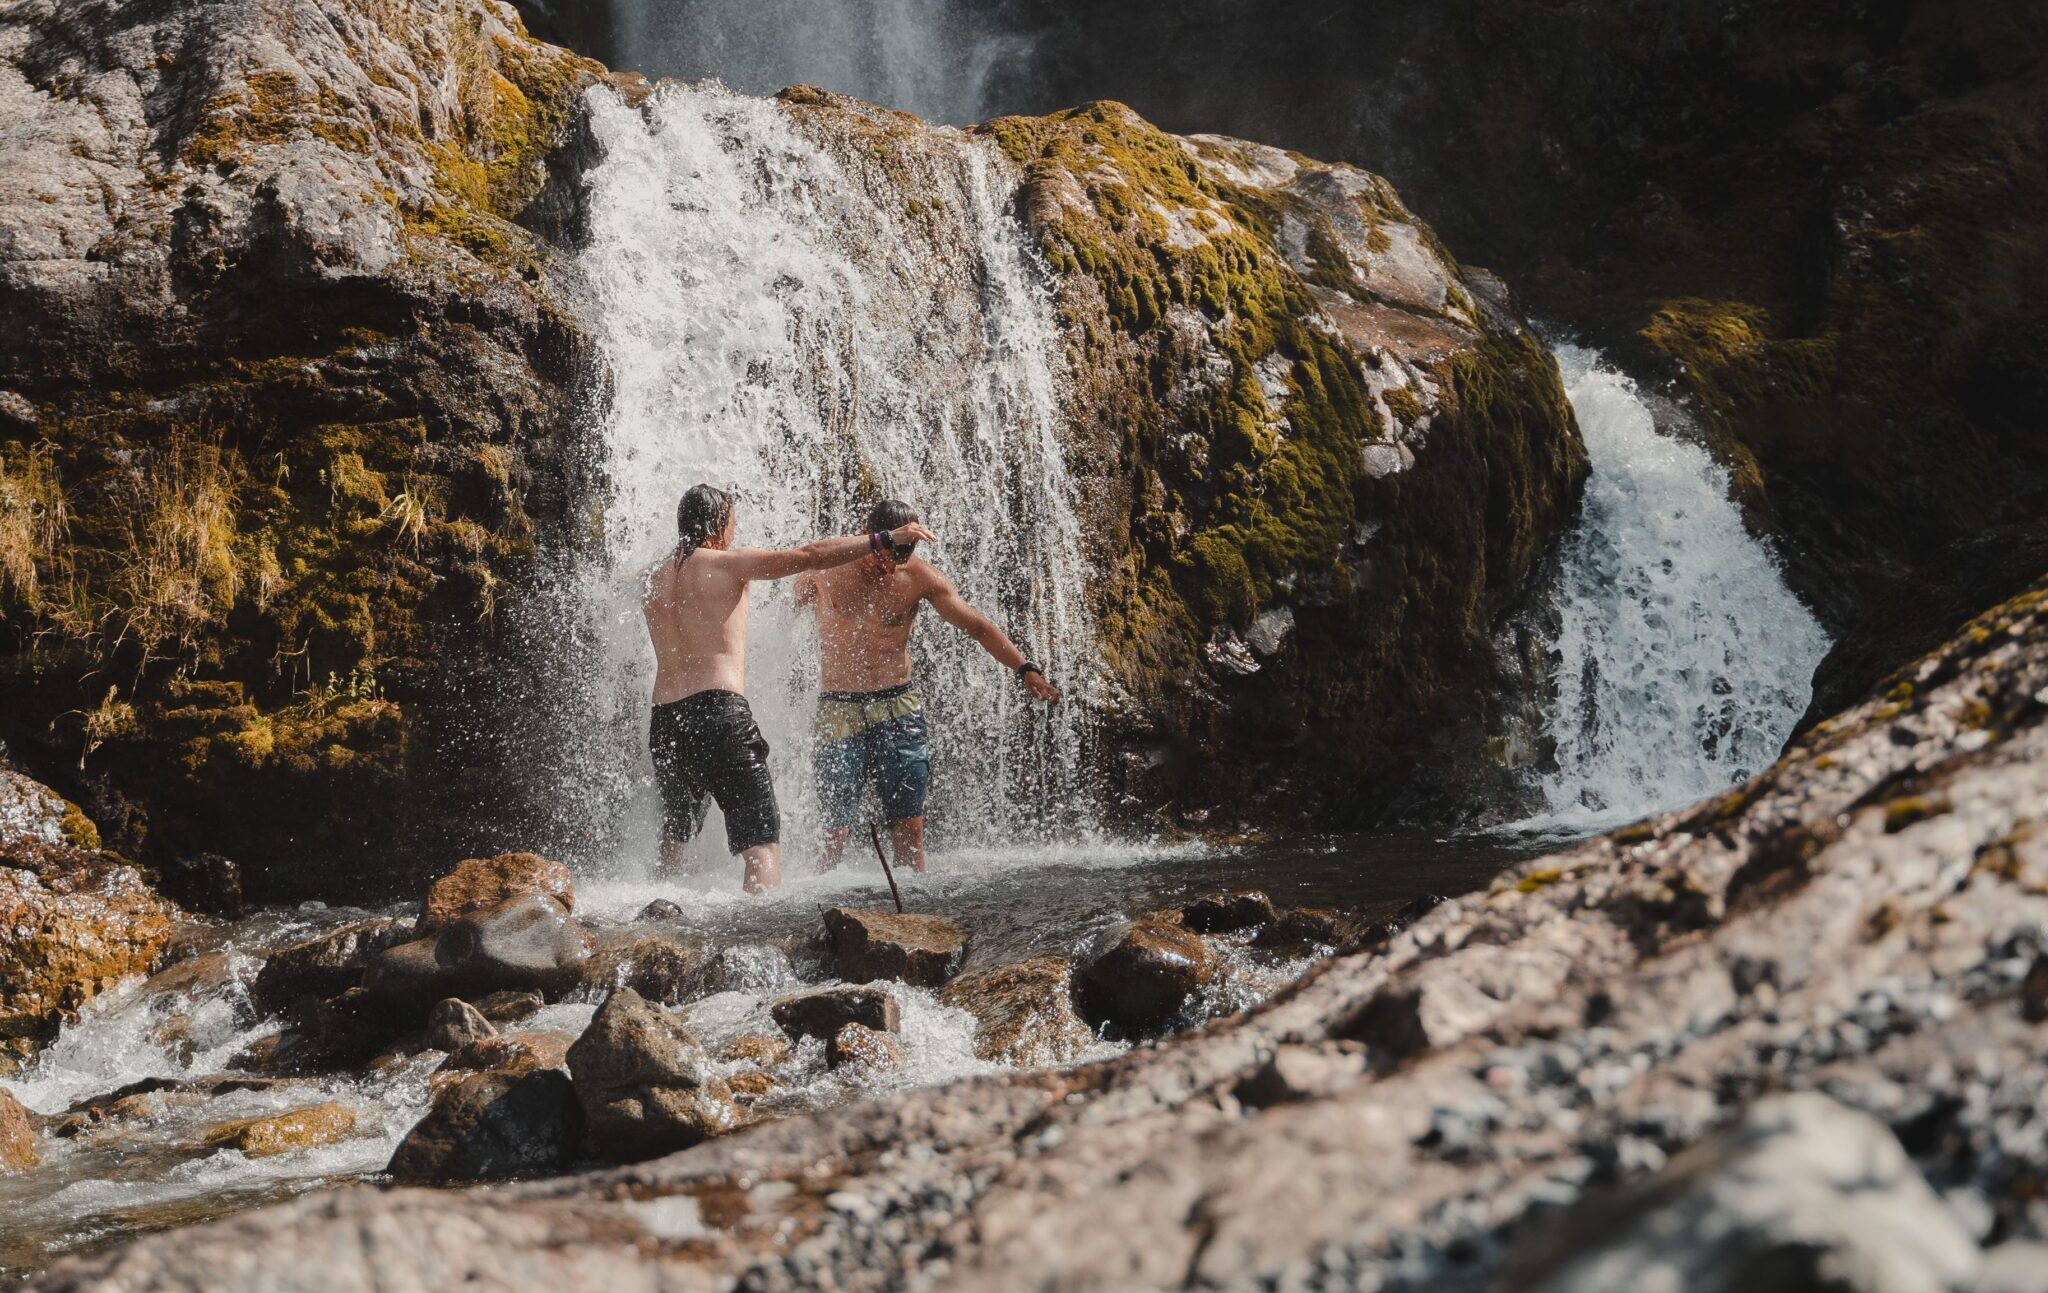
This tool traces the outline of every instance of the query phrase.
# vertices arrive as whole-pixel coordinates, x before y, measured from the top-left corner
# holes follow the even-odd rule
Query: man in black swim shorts
[[[780,880],[780,819],[767,763],[768,749],[744,696],[749,583],[845,564],[895,545],[934,539],[930,531],[915,523],[870,535],[822,539],[793,550],[773,551],[732,547],[738,513],[731,494],[702,483],[685,492],[678,509],[679,542],[674,552],[647,574],[642,608],[657,660],[649,743],[663,804],[662,858],[665,868],[679,865],[685,844],[703,827],[707,796],[717,802],[726,818],[729,849],[745,861],[744,886],[752,894],[774,887]]]

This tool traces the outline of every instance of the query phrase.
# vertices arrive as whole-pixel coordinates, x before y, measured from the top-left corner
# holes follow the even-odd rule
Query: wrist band
[[[1043,671],[1034,663],[1028,659],[1016,667],[1015,671],[1020,678],[1032,673],[1036,673],[1043,677]]]
[[[878,531],[870,532],[868,536],[871,552],[877,554],[881,553],[889,544],[889,531]]]

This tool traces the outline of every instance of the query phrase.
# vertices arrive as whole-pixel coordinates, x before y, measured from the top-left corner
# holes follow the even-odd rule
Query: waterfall
[[[1083,783],[1083,711],[1092,667],[1080,533],[1061,443],[1056,329],[1045,281],[1007,204],[1017,181],[1003,158],[983,142],[950,130],[882,135],[893,123],[877,115],[834,139],[805,132],[801,110],[708,85],[669,84],[637,112],[606,90],[593,90],[593,126],[604,157],[587,177],[591,237],[582,259],[613,384],[602,430],[606,452],[605,559],[584,593],[606,651],[584,809],[601,835],[623,802],[636,806],[628,836],[652,846],[653,800],[643,748],[652,663],[638,604],[642,573],[672,549],[676,498],[699,479],[737,491],[741,544],[776,547],[862,529],[858,487],[911,501],[941,540],[927,556],[1070,692],[1067,703],[1047,711],[981,649],[926,610],[914,641],[915,666],[933,726],[935,844],[997,844],[1087,828],[1090,798]],[[748,683],[798,858],[816,837],[810,730],[818,676],[814,635],[783,582],[755,586]],[[722,833],[714,824],[704,851],[723,853]]]
[[[613,13],[615,48],[629,53],[635,67],[688,78],[712,75],[741,90],[767,94],[791,84],[808,83],[943,122],[966,123],[989,115],[988,88],[992,76],[1030,63],[1035,39],[1007,29],[1000,13],[964,0],[844,0],[826,5],[807,0],[616,0]]]
[[[1634,383],[1590,350],[1566,345],[1555,354],[1592,463],[1582,517],[1564,546],[1555,631],[1548,643],[1557,688],[1548,728],[1556,748],[1556,768],[1540,781],[1549,809],[1531,826],[1597,829],[1684,804],[1739,783],[1773,761],[1809,701],[1813,671],[1830,644],[1825,632],[1788,588],[1770,551],[1746,530],[1725,472],[1696,444],[1661,433]]]

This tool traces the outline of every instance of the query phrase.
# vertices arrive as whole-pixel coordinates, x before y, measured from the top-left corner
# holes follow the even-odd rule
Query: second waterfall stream
[[[976,645],[930,616],[915,640],[916,671],[933,719],[937,843],[1009,844],[1086,825],[1081,718],[1091,660],[1079,526],[1061,447],[1057,335],[1050,303],[1007,203],[1015,184],[1004,160],[982,141],[951,131],[832,144],[806,133],[799,111],[777,101],[669,83],[639,111],[598,90],[593,125],[604,158],[587,176],[590,237],[582,259],[613,384],[604,416],[606,559],[585,591],[607,656],[595,688],[597,747],[643,754],[650,661],[639,611],[640,577],[673,546],[677,496],[699,480],[737,492],[741,544],[786,547],[825,533],[860,533],[865,503],[880,495],[908,500],[941,538],[930,558],[1069,692],[1071,702],[1046,711]],[[817,684],[814,638],[783,583],[756,589],[748,682],[795,841],[816,829],[809,770],[811,707]],[[640,806],[628,840],[651,834],[644,762],[596,757],[583,789],[593,823],[616,817],[620,802]]]

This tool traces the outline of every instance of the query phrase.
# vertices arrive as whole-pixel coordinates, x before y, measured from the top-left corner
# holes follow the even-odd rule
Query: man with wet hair
[[[678,545],[644,580],[643,611],[657,660],[649,743],[663,805],[662,860],[665,870],[679,865],[685,844],[703,827],[708,795],[724,812],[729,850],[744,859],[744,886],[748,893],[762,893],[780,882],[780,816],[768,767],[768,750],[744,694],[750,583],[825,569],[935,537],[915,521],[860,536],[821,539],[798,548],[776,551],[733,547],[738,509],[730,493],[702,483],[685,492],[678,507]]]
[[[1062,694],[994,622],[970,605],[942,573],[915,555],[916,542],[888,544],[852,564],[800,576],[796,589],[798,605],[811,607],[821,636],[821,684],[814,769],[827,831],[823,867],[839,864],[864,791],[873,789],[890,832],[896,863],[924,871],[924,806],[930,778],[929,741],[922,701],[913,681],[909,643],[920,605],[928,601],[939,616],[974,640],[1040,701],[1056,703]],[[867,517],[871,531],[900,533],[918,526],[918,514],[905,502],[889,500],[876,504]]]

